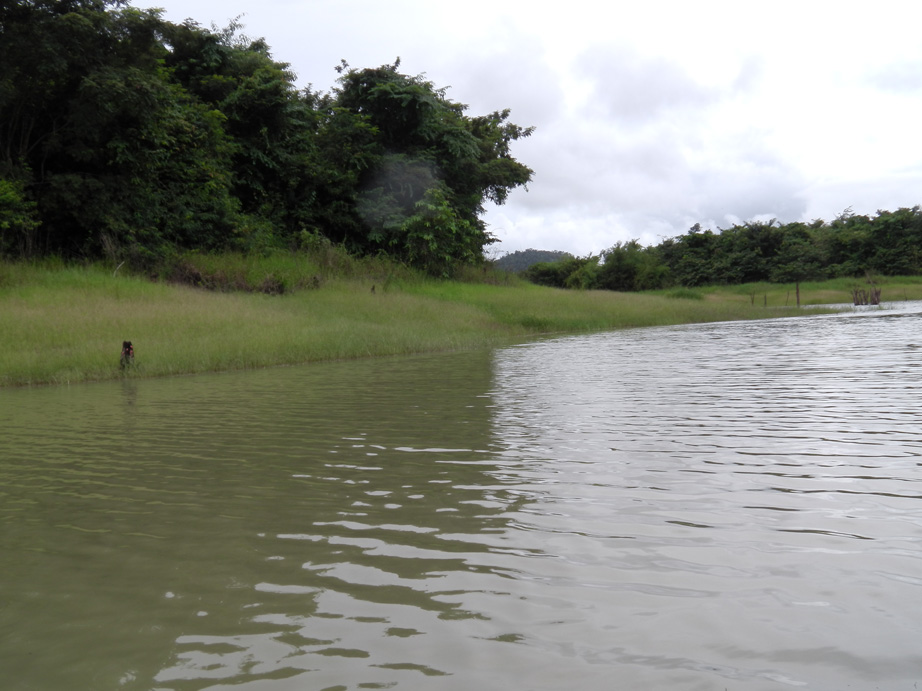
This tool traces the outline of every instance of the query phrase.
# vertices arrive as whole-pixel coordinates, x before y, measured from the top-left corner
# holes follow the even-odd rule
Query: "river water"
[[[903,303],[846,315],[635,330],[548,339],[498,350],[272,369],[263,371],[0,392],[0,688],[8,690],[208,690],[265,691],[381,689],[633,689],[918,689],[922,682],[922,303]]]

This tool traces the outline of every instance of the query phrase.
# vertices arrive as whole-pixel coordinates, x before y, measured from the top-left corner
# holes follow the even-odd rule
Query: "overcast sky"
[[[248,37],[267,39],[274,60],[289,63],[301,85],[329,92],[338,76],[334,69],[343,58],[354,68],[375,67],[401,59],[401,71],[449,88],[448,98],[469,105],[469,116],[510,108],[512,123],[537,128],[532,137],[514,144],[513,156],[536,171],[531,185],[513,192],[504,206],[490,208],[486,220],[501,243],[492,247],[496,255],[529,248],[565,250],[583,256],[636,237],[646,246],[685,232],[695,223],[714,230],[747,220],[832,220],[848,208],[861,215],[922,204],[922,4],[906,0],[865,2],[796,0],[767,3],[698,1],[567,2],[376,0],[133,0],[132,6],[164,8],[166,20],[222,27],[238,16]]]

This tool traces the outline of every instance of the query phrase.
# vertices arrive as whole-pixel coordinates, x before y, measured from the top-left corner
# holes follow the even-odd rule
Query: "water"
[[[910,303],[843,316],[653,329],[551,339],[500,350],[57,388],[0,392],[0,688],[285,691],[327,689],[916,689],[922,682],[922,304]]]

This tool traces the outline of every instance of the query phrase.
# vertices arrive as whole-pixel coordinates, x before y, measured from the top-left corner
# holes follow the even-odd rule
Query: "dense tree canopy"
[[[419,76],[411,77],[398,73],[399,61],[375,69],[351,70],[345,63],[333,101],[349,118],[360,117],[359,122],[376,133],[362,159],[363,166],[357,177],[357,211],[367,233],[364,238],[351,238],[361,251],[383,250],[436,273],[445,273],[454,260],[469,262],[482,256],[484,246],[493,241],[481,219],[486,200],[502,205],[511,189],[529,182],[533,171],[511,158],[509,143],[532,132],[507,122],[508,110],[474,118],[464,116],[465,106],[446,99],[445,92]]]
[[[862,277],[869,273],[879,275],[916,275],[922,272],[922,210],[919,206],[895,211],[879,211],[875,217],[855,215],[848,210],[830,223],[819,220],[809,223],[750,222],[714,232],[695,225],[685,234],[662,241],[658,246],[643,247],[636,240],[616,244],[600,256],[532,266],[524,274],[534,282],[559,287],[584,287],[628,291],[684,286],[723,285],[756,282],[797,282],[814,279]]]
[[[327,94],[297,87],[289,65],[273,60],[265,40],[246,38],[236,23],[221,29],[166,22],[159,10],[135,9],[125,0],[8,0],[0,6],[0,255],[26,257],[50,254],[129,261],[136,266],[154,266],[184,249],[260,251],[296,247],[326,239],[359,254],[383,253],[435,275],[450,275],[458,265],[482,260],[485,247],[494,240],[483,221],[486,203],[503,204],[512,189],[528,184],[534,172],[511,156],[511,144],[533,132],[510,122],[508,109],[476,117],[424,77],[401,74],[398,63],[357,70],[342,62],[336,86]],[[922,211],[917,207],[862,216],[846,212],[831,222],[796,223],[748,222],[714,232],[696,225],[684,234],[647,248],[634,241],[616,244],[599,255],[531,266],[526,274],[537,282],[564,287],[637,290],[678,285],[689,286],[884,274],[918,274],[922,269]]]
[[[297,89],[288,65],[272,60],[266,41],[245,38],[235,23],[223,30],[165,22],[160,11],[135,9],[122,0],[16,0],[0,5],[0,203],[0,253],[23,256],[51,253],[91,257],[104,255],[148,265],[182,248],[254,250],[297,245],[304,237],[326,237],[358,253],[384,252],[437,275],[449,274],[457,264],[481,260],[491,238],[482,219],[485,202],[504,203],[511,189],[528,184],[533,172],[510,156],[510,143],[532,132],[508,122],[508,110],[474,118],[426,79],[400,74],[399,63],[355,71],[343,63],[337,88],[326,94]]]

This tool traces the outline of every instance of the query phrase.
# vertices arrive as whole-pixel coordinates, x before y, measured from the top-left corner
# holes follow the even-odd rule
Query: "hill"
[[[513,252],[495,261],[495,265],[499,268],[514,272],[521,272],[538,263],[555,262],[573,256],[566,252],[562,251],[527,249],[526,250]]]

